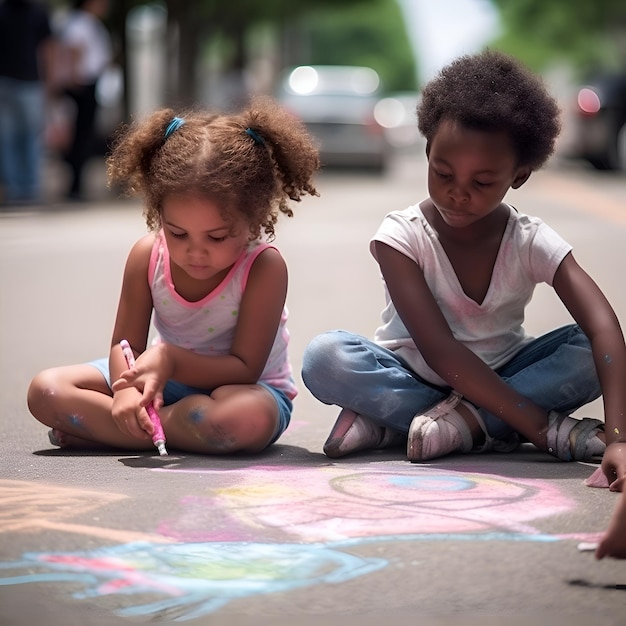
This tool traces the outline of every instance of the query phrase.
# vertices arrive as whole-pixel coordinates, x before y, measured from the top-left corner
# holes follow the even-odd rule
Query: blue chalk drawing
[[[84,591],[73,594],[75,598],[82,599],[114,594],[158,594],[166,598],[117,610],[120,616],[156,615],[179,621],[193,619],[213,612],[235,599],[296,589],[324,583],[339,583],[374,572],[386,566],[388,561],[380,558],[365,558],[337,550],[322,544],[203,543],[195,544],[157,544],[138,542],[120,546],[70,553],[27,553],[20,562],[0,564],[0,570],[25,569],[32,573],[0,579],[0,585],[49,582],[80,582],[88,587]]]

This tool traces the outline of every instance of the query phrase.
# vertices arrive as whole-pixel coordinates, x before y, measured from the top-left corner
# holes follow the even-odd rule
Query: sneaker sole
[[[323,449],[325,455],[331,458],[339,458],[349,453],[340,450],[344,440],[345,436],[352,426],[357,416],[354,412],[343,409],[340,415],[334,425],[329,436],[324,444]]]
[[[409,430],[407,445],[407,457],[409,461],[414,462],[429,460],[423,456],[423,440],[425,427],[432,422],[431,418],[424,418],[426,419],[417,426],[414,419]]]

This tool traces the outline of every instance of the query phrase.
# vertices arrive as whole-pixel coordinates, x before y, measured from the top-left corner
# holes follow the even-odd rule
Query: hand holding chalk
[[[165,445],[166,441],[160,418],[152,403],[150,403],[146,408],[146,409],[154,428],[154,433],[152,437],[153,442],[158,451],[161,456],[168,454]],[[120,342],[121,348],[129,369],[135,366],[135,361],[133,353],[129,343],[125,339]]]

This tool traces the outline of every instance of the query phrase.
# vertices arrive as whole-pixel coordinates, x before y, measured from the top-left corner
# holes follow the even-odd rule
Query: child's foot
[[[379,426],[367,418],[349,409],[343,408],[324,445],[324,453],[331,458],[338,458],[360,450],[386,448],[398,445],[405,440],[403,435],[387,428]]]
[[[64,432],[57,429],[50,429],[48,432],[48,437],[51,444],[58,447],[64,448],[66,444],[65,438],[66,434]]]
[[[407,456],[410,461],[415,462],[424,461],[443,456],[455,452],[470,452],[473,447],[473,439],[469,427],[456,410],[453,409],[437,418],[432,418],[425,414],[415,416],[410,426],[407,447]]]
[[[516,450],[520,444],[518,433],[512,432],[499,439],[495,439],[489,435],[485,424],[478,410],[454,390],[450,396],[421,414],[415,416],[410,426],[407,444],[407,458],[413,462],[425,461],[455,452],[468,453],[466,452],[481,453],[490,451],[506,453]]]
[[[78,437],[64,432],[58,429],[52,429],[48,431],[48,437],[51,444],[59,447],[62,449],[87,449],[85,450],[103,449],[107,447],[100,443]]]
[[[586,418],[577,419],[551,410],[548,416],[547,445],[549,453],[564,461],[580,461],[601,460],[607,445],[598,435],[603,434],[605,424],[598,419]]]

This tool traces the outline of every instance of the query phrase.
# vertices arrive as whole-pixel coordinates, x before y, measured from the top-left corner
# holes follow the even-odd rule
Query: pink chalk
[[[600,466],[593,472],[593,474],[585,480],[585,485],[590,487],[603,488],[608,488],[609,484],[608,480]]]
[[[152,437],[153,442],[158,451],[161,456],[168,454],[165,445],[166,441],[160,418],[152,403],[150,403],[146,408],[149,417],[154,427],[154,433]],[[120,343],[121,348],[129,369],[135,366],[135,362],[134,355],[130,346],[127,340],[123,339]]]

